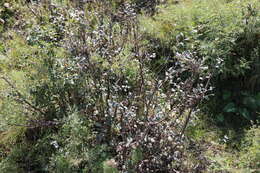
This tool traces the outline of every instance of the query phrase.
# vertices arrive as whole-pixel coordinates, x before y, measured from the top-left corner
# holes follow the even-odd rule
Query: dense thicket
[[[259,52],[260,54],[259,29],[260,25],[259,20],[259,5],[257,1],[205,1],[191,2],[187,1],[179,5],[162,6],[159,13],[152,18],[146,17],[140,19],[144,26],[143,30],[151,41],[151,49],[157,51],[157,59],[159,59],[159,63],[169,63],[168,59],[180,52],[193,52],[203,62],[208,65],[209,69],[213,74],[213,86],[215,87],[214,96],[206,107],[207,111],[210,112],[219,123],[227,126],[240,127],[245,125],[249,122],[259,120],[259,111],[260,105],[259,98],[260,94],[259,81]]]
[[[256,172],[259,167],[259,129],[257,125],[259,119],[260,97],[259,84],[260,18],[258,1],[217,1],[213,0],[187,1],[134,0],[84,1],[57,0],[31,1],[10,1],[0,2],[0,100],[0,172],[88,172],[92,173],[133,172],[212,172],[233,171],[238,168],[244,171]],[[214,149],[224,159],[218,160],[215,156]],[[218,131],[219,126],[228,127],[228,131]],[[233,129],[242,129],[241,134],[237,134]],[[236,154],[229,156],[230,149]],[[256,125],[250,127],[250,122]]]

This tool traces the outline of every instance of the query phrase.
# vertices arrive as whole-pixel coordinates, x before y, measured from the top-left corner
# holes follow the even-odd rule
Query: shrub
[[[184,51],[174,56],[180,61],[165,71],[161,77],[148,68],[152,62],[153,53],[146,48],[147,43],[139,30],[135,5],[125,2],[122,8],[111,9],[108,5],[112,1],[100,2],[91,4],[86,3],[81,7],[73,3],[49,3],[39,2],[27,4],[36,16],[29,21],[35,28],[28,25],[24,32],[14,39],[7,39],[11,46],[12,51],[7,55],[12,55],[3,66],[9,63],[12,68],[24,74],[27,85],[24,90],[13,84],[15,79],[7,79],[6,75],[2,77],[9,90],[5,89],[2,91],[9,94],[10,98],[4,97],[20,105],[27,114],[21,126],[25,128],[21,136],[15,140],[13,146],[3,145],[9,150],[3,158],[0,164],[9,169],[11,165],[16,164],[16,168],[22,172],[101,172],[106,168],[108,161],[113,162],[113,167],[119,171],[140,172],[172,172],[176,170],[183,172],[203,171],[204,167],[200,167],[183,161],[188,157],[189,145],[184,132],[191,118],[196,111],[198,106],[208,93],[210,76],[194,51]],[[54,21],[60,26],[59,30],[50,22]],[[83,12],[83,8],[89,8],[88,15]],[[27,63],[33,60],[37,59],[35,64]],[[6,126],[7,130],[16,124]],[[116,21],[114,15],[121,16]],[[23,68],[18,68],[21,63]],[[70,10],[64,10],[69,6]]]
[[[185,1],[181,3],[169,5],[168,7],[162,5],[159,9],[160,13],[151,18],[145,17],[140,17],[141,28],[147,39],[151,43],[150,50],[156,53],[155,64],[165,64],[169,67],[178,60],[174,58],[177,53],[192,50],[203,63],[208,65],[209,69],[213,74],[213,78],[212,83],[215,88],[214,95],[205,105],[203,109],[208,111],[208,114],[213,114],[213,118],[217,123],[240,127],[240,122],[243,121],[244,125],[248,124],[251,120],[255,121],[260,118],[256,112],[259,111],[258,100],[257,95],[259,91],[259,58],[259,2],[255,1],[214,1],[202,1]],[[254,103],[249,105],[249,101]]]
[[[245,134],[246,134],[242,141],[240,145],[235,151],[233,148],[231,152],[230,149],[226,148],[222,145],[222,149],[221,147],[220,149],[217,145],[221,146],[220,144],[213,144],[210,148],[217,148],[215,149],[219,151],[212,151],[208,150],[207,156],[212,164],[209,166],[211,173],[212,171],[217,172],[250,172],[255,173],[259,172],[260,165],[259,164],[259,151],[260,153],[259,143],[258,138],[259,140],[259,127],[255,125],[254,125],[248,130],[246,130]],[[229,139],[227,136],[223,139],[226,140],[231,140],[233,139]],[[237,135],[239,134],[234,134]]]
[[[260,131],[258,126],[253,126],[246,134],[246,136],[243,142],[243,147],[241,152],[240,153],[240,159],[239,166],[245,168],[249,168],[256,171],[259,171],[260,167],[259,161],[260,159],[260,140],[259,142],[260,135]]]

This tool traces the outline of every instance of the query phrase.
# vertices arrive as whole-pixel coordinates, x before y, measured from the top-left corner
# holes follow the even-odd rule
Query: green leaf
[[[228,91],[224,91],[223,96],[222,96],[224,100],[228,100],[226,99],[230,98],[231,94],[232,93]]]
[[[243,104],[249,108],[253,109],[254,110],[258,109],[257,108],[257,104],[256,100],[252,97],[247,97],[243,99]]]
[[[224,122],[224,115],[222,114],[218,114],[217,116],[217,120],[220,122]]]
[[[243,117],[249,120],[251,120],[250,115],[250,114],[246,108],[242,108],[244,109],[240,109],[239,112]]]
[[[260,91],[256,96],[255,98],[257,107],[260,107]]]
[[[135,164],[139,161],[142,160],[143,156],[143,154],[140,148],[137,148],[133,150],[131,156],[131,160],[133,164]]]
[[[260,92],[258,92],[256,96],[258,100],[259,98],[260,100]]]
[[[236,112],[236,108],[234,103],[232,102],[228,103],[224,108],[223,111],[228,113],[232,112]]]

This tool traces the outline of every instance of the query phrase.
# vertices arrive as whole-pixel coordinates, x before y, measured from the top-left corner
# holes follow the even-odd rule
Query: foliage
[[[226,149],[222,147],[222,149],[218,147],[218,154],[208,151],[207,155],[213,163],[210,167],[211,171],[219,172],[224,171],[233,173],[234,172],[250,172],[254,173],[259,171],[259,150],[260,152],[259,143],[259,127],[254,125],[250,129],[246,131],[246,135],[244,139],[242,141],[240,145],[239,150],[233,150],[232,152],[228,151],[231,149]],[[231,140],[227,137],[226,135],[226,140]],[[210,146],[217,148],[216,144],[213,144],[216,146]]]
[[[15,15],[7,15],[9,22],[1,31],[2,37],[0,41],[0,71],[1,75],[0,86],[0,172],[107,172],[206,172],[211,164],[203,151],[203,144],[199,139],[203,137],[205,121],[198,127],[196,123],[198,108],[211,105],[203,102],[212,90],[211,79],[216,88],[216,96],[223,95],[223,101],[220,110],[226,114],[238,114],[251,120],[258,110],[257,77],[252,85],[253,91],[248,91],[248,87],[243,87],[243,101],[232,101],[235,96],[231,90],[224,88],[225,92],[219,91],[222,87],[221,81],[228,81],[230,76],[235,79],[258,71],[253,62],[257,61],[258,53],[257,40],[248,39],[257,34],[258,19],[254,4],[247,9],[251,16],[246,21],[248,25],[241,24],[246,15],[234,10],[245,3],[211,1],[208,5],[203,1],[197,2],[185,1],[181,3],[175,2],[127,0],[87,1],[53,0],[55,1],[23,1],[9,4]],[[258,148],[251,135],[258,135],[251,130],[241,149],[241,167],[257,169],[258,165],[250,165],[258,160]],[[237,58],[228,56],[229,51],[243,49],[240,64],[232,64]],[[235,15],[239,16],[236,25],[228,25]],[[246,155],[252,157],[252,162],[245,162]],[[219,14],[215,7],[215,2],[220,8]],[[216,14],[209,20],[208,13]],[[213,108],[219,109],[217,105],[212,101]],[[229,39],[235,39],[235,43],[231,45]],[[207,13],[203,13],[206,7],[210,9]],[[177,25],[171,25],[171,21],[175,21]],[[239,34],[233,34],[239,28]],[[165,4],[172,4],[165,8]]]
[[[216,95],[203,107],[209,114],[213,114],[216,121],[221,124],[225,123],[230,126],[238,126],[241,121],[248,125],[251,120],[255,121],[260,118],[257,113],[260,107],[252,109],[246,106],[244,102],[249,97],[256,100],[259,89],[259,37],[259,1],[240,1],[236,0],[232,1],[207,1],[201,0],[199,1],[186,1],[168,6],[160,6],[159,13],[152,18],[146,17],[140,17],[141,28],[146,35],[148,40],[151,44],[150,49],[156,52],[155,64],[167,64],[169,66],[176,61],[172,57],[180,52],[192,50],[209,68],[208,70],[213,73],[213,78],[212,82],[215,89],[214,94]],[[226,110],[230,107],[237,107],[239,110],[230,109]]]

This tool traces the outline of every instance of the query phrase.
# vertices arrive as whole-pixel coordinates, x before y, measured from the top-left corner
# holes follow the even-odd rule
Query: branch
[[[13,89],[14,89],[18,96],[21,100],[21,101],[31,108],[35,111],[39,112],[43,115],[45,115],[45,113],[40,109],[35,106],[25,99],[24,98],[24,97],[21,93],[14,85],[14,84],[11,83],[7,78],[2,76],[1,78]]]

